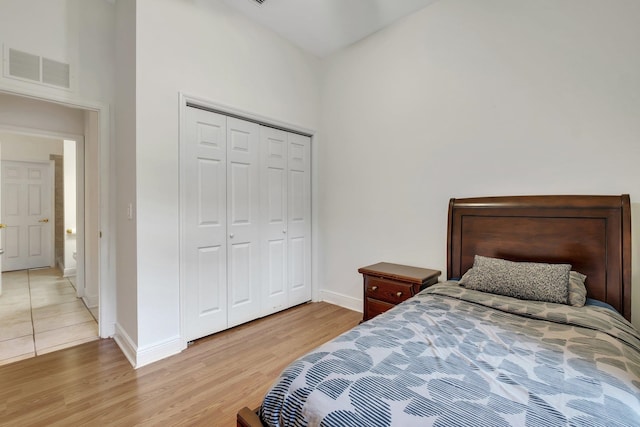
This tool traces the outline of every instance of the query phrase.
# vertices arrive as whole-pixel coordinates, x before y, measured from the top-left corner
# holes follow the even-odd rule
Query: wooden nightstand
[[[363,274],[364,280],[364,310],[363,321],[366,321],[391,308],[414,295],[424,288],[436,283],[442,271],[383,262],[358,269],[359,273]]]

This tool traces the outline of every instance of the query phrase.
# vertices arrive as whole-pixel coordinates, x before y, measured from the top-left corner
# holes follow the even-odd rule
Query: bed
[[[631,221],[629,196],[527,196],[450,199],[447,241],[447,281],[428,288],[403,303],[308,353],[285,369],[256,411],[244,407],[238,414],[238,426],[327,426],[578,425],[624,426],[640,425],[640,335],[631,324]]]

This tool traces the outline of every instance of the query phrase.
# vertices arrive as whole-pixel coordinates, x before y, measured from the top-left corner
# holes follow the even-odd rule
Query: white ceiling
[[[230,6],[238,10],[253,20],[271,29],[305,50],[319,57],[324,57],[371,34],[401,18],[421,9],[438,0],[265,0],[261,6],[254,0],[223,0]]]

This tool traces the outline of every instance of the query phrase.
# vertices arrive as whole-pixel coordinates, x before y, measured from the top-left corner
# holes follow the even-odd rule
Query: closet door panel
[[[262,266],[265,270],[263,285],[266,297],[271,300],[265,304],[265,312],[274,312],[286,304],[286,265],[287,261],[286,250],[286,195],[285,191],[286,173],[281,167],[272,167],[266,168],[268,189],[265,194],[267,216],[265,225],[267,238],[264,247],[266,259]]]
[[[183,211],[184,260],[185,300],[185,336],[189,341],[227,328],[226,225],[226,117],[221,115],[193,108],[187,108],[185,120],[186,141],[181,148],[181,158],[182,201],[185,205]]]
[[[311,185],[310,179],[311,173],[311,141],[309,137],[297,134],[289,133],[288,138],[288,262],[288,283],[289,305],[291,306],[302,303],[311,299]]]
[[[287,150],[288,134],[283,131],[266,127],[261,127],[261,198],[262,218],[261,225],[262,235],[261,239],[262,261],[261,265],[263,293],[263,314],[270,314],[288,306],[287,278],[287,264],[288,260],[287,249]]]
[[[306,206],[309,196],[306,191],[307,177],[305,171],[295,170],[290,170],[289,175],[290,204],[289,207],[289,225],[300,224],[304,227],[307,220],[307,211]]]
[[[266,199],[267,220],[269,224],[284,229],[286,226],[286,194],[284,190],[286,189],[286,172],[284,167],[274,166],[266,167]]]
[[[251,270],[254,268],[252,260],[252,244],[249,242],[235,243],[230,244],[230,248],[228,272],[229,282],[234,284],[230,288],[232,305],[236,308],[249,304],[255,299],[252,287],[255,281],[251,278]]]
[[[228,242],[228,302],[229,306],[228,321],[230,327],[259,317],[261,312],[259,241],[260,231],[260,190],[259,171],[260,149],[259,124],[227,117],[227,138],[228,142],[227,161],[227,175],[228,179],[227,192]]]
[[[290,287],[293,293],[299,292],[306,295],[305,288],[307,284],[306,276],[306,272],[305,270],[307,266],[305,262],[306,250],[306,239],[303,237],[297,237],[289,240],[289,259],[290,265],[289,272],[290,270],[289,278]]]
[[[266,261],[268,265],[273,266],[266,271],[267,280],[265,289],[270,297],[275,298],[284,297],[286,292],[285,280],[286,268],[286,249],[285,251],[286,240],[282,238],[269,240],[267,242]],[[270,308],[276,309],[285,303],[284,299],[280,304],[278,304]]]
[[[217,159],[205,158],[200,158],[196,159],[197,165],[197,204],[198,224],[202,226],[217,227],[216,233],[222,234],[222,227],[224,224],[225,211],[219,202],[225,200],[225,187],[221,188],[224,183],[225,167],[224,162]],[[224,235],[219,236],[223,239]]]
[[[224,257],[225,247],[217,246],[198,248],[198,256],[197,295],[198,311],[201,315],[208,316],[214,315],[218,313],[226,312],[226,301],[223,297],[226,286],[224,270],[221,269],[221,261]]]

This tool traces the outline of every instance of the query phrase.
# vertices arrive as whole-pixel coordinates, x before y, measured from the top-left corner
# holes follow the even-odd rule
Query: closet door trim
[[[287,132],[295,133],[304,136],[312,137],[316,132],[306,128],[267,118],[263,116],[224,106],[197,100],[189,100],[190,98],[185,97],[186,101],[185,102],[184,107],[190,107],[228,116],[234,118],[255,123],[264,126],[269,127]]]

